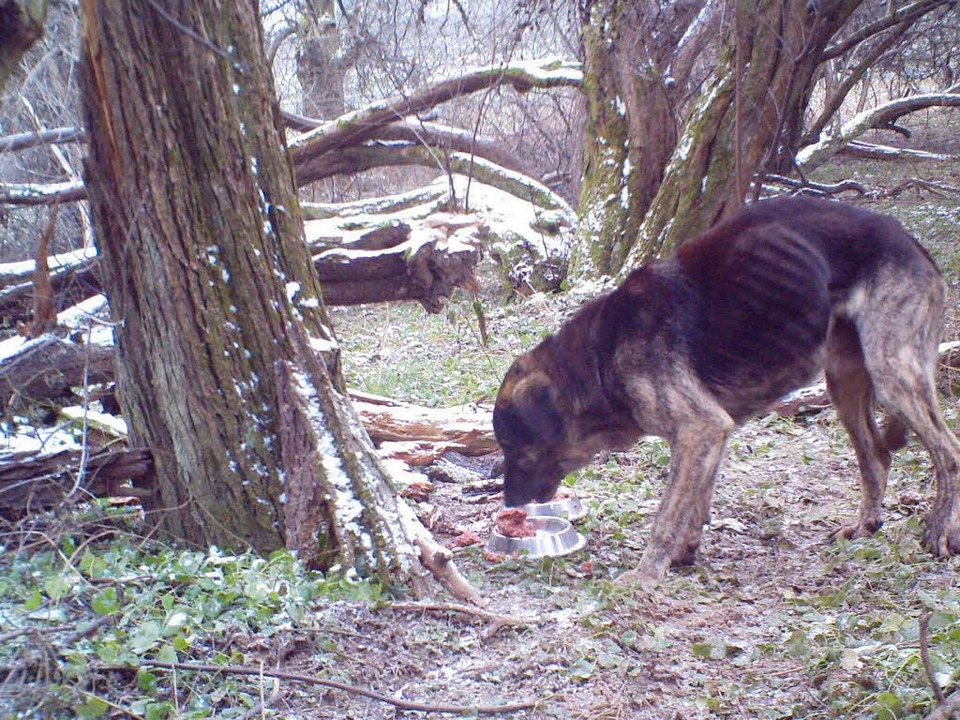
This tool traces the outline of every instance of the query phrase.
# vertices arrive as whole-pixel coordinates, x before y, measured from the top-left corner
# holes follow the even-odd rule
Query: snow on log
[[[6,409],[21,402],[29,403],[62,397],[73,387],[106,382],[113,379],[114,373],[113,349],[101,345],[80,343],[60,338],[50,332],[33,340],[25,341],[21,338],[13,338],[3,343],[4,356],[0,360],[0,409]]]
[[[480,258],[480,237],[483,230],[478,219],[459,220],[459,216],[445,214],[441,219],[426,219],[409,227],[389,230],[376,226],[357,232],[344,231],[332,225],[312,233],[313,247],[325,249],[314,256],[314,263],[323,287],[325,302],[331,305],[342,305],[405,300],[417,300],[432,312],[437,312],[456,287],[475,287],[474,270]],[[102,290],[94,271],[97,260],[95,248],[49,257],[50,279],[59,304],[73,304],[99,294]],[[0,317],[10,325],[29,322],[32,307],[34,260],[0,264]],[[352,253],[351,247],[365,251]],[[384,252],[371,252],[380,248]]]
[[[893,100],[859,113],[842,125],[839,131],[831,134],[824,133],[817,142],[803,148],[796,154],[796,163],[801,172],[808,173],[819,167],[839,152],[845,145],[859,137],[868,130],[889,124],[905,114],[932,107],[960,107],[960,93],[930,93],[910,96]]]
[[[851,141],[840,150],[840,154],[869,159],[902,159],[939,162],[957,160],[958,156],[953,154],[936,153],[932,152],[859,141]]]
[[[23,206],[56,204],[86,199],[86,189],[81,181],[69,181],[65,182],[46,184],[22,184],[0,183],[0,204],[19,205]]]
[[[343,238],[342,244],[347,245],[362,232],[400,222],[414,226],[422,222],[428,225],[446,225],[456,216],[438,212],[439,208],[453,200],[466,205],[484,222],[478,233],[491,257],[498,265],[505,284],[521,290],[528,288],[545,291],[556,290],[562,279],[576,215],[566,203],[546,187],[514,173],[513,193],[457,174],[439,178],[426,188],[385,198],[333,205],[306,205],[306,212],[315,219],[305,223],[306,236],[312,247],[328,238]]]

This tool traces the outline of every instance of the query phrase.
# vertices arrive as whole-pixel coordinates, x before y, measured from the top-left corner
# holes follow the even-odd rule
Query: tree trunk
[[[812,4],[804,0],[737,0],[727,3],[651,3],[646,0],[596,0],[585,28],[587,61],[584,82],[590,108],[584,184],[581,200],[581,226],[574,252],[573,275],[624,274],[638,264],[668,252],[687,239],[693,237],[742,204],[755,174],[778,156],[783,135],[794,128],[789,119],[805,111],[824,48],[862,0],[834,0]],[[688,77],[691,51],[706,58],[707,72],[703,78]],[[673,87],[689,89],[697,99],[688,108],[678,109]],[[713,47],[704,55],[702,39],[714,37]]]
[[[255,2],[174,2],[82,0],[81,85],[90,152],[84,168],[107,292],[116,326],[118,390],[132,445],[153,450],[155,475],[144,482],[146,518],[166,533],[198,544],[269,551],[288,546],[310,565],[375,575],[389,581],[417,580],[416,552],[399,517],[408,517],[345,396],[337,345],[328,322],[306,243]]]
[[[608,275],[620,268],[635,240],[647,208],[655,197],[664,169],[677,141],[677,121],[672,90],[674,84],[665,69],[679,28],[686,27],[696,3],[675,3],[665,14],[645,0],[599,0],[590,6],[584,28],[585,63],[584,76],[587,116],[580,208],[581,221],[571,258],[570,274],[574,277]]]
[[[302,0],[297,4],[300,20],[297,41],[297,74],[303,94],[303,113],[308,116],[323,119],[332,119],[344,113],[344,99],[343,86],[345,73],[342,63],[338,58],[339,44],[339,33],[335,20],[336,8],[333,0]]]
[[[726,24],[720,58],[710,83],[684,124],[678,147],[644,222],[623,272],[636,264],[667,253],[741,207],[755,175],[767,163],[773,163],[780,152],[784,129],[795,115],[803,116],[824,48],[862,0],[836,0],[819,3],[813,10],[807,0],[738,0],[732,20]]]
[[[863,0],[835,0],[812,5],[805,0],[737,0],[732,17],[723,27],[721,52],[713,75],[683,126],[676,150],[622,272],[637,264],[669,252],[738,209],[744,202],[752,180],[763,165],[776,159],[789,118],[804,113],[825,46]]]

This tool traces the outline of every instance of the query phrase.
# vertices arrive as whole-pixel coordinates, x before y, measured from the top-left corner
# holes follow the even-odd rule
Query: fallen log
[[[346,237],[313,238],[312,245],[320,250],[313,258],[317,274],[320,279],[325,303],[329,305],[350,305],[379,302],[410,300],[419,301],[429,312],[437,312],[456,287],[475,287],[474,271],[480,259],[480,221],[472,217],[469,223],[453,220],[459,216],[447,216],[452,219],[444,225],[427,219],[414,226],[399,224]],[[48,258],[50,281],[60,307],[72,306],[103,291],[95,271],[97,259],[94,249],[90,249]],[[34,261],[0,264],[0,318],[10,325],[30,323],[32,310]]]
[[[149,450],[103,450],[85,458],[80,448],[43,453],[20,452],[0,456],[0,514],[9,515],[10,511],[25,512],[53,507],[70,500],[81,500],[97,497],[143,497],[146,491],[129,485],[134,481],[145,477],[152,469],[152,456]]]
[[[112,381],[114,374],[113,348],[109,346],[79,343],[60,338],[50,332],[36,339],[27,341],[13,353],[3,358],[0,368],[0,410],[23,403],[28,404],[59,399],[69,393],[72,387],[82,386]]]

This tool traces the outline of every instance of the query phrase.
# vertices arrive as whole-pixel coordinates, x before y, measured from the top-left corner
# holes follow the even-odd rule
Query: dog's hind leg
[[[828,390],[837,412],[838,417],[850,436],[857,458],[860,472],[861,498],[857,522],[840,528],[831,534],[831,539],[838,537],[854,538],[869,536],[882,526],[882,503],[890,466],[890,451],[876,424],[874,416],[875,401],[873,385],[864,363],[864,357],[857,329],[850,319],[843,317],[833,317],[826,343],[825,372]]]
[[[935,556],[946,557],[960,553],[960,443],[947,424],[940,410],[935,384],[935,371],[938,358],[936,342],[942,314],[944,290],[940,281],[923,283],[914,275],[892,272],[888,282],[877,284],[887,289],[885,295],[878,297],[861,320],[859,328],[866,366],[880,403],[904,421],[917,435],[930,454],[936,472],[937,492],[932,510],[926,521],[926,541]]]

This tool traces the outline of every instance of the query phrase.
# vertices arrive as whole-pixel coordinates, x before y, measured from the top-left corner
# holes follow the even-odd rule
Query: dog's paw
[[[637,588],[641,590],[650,591],[656,588],[660,583],[662,579],[661,575],[656,573],[651,573],[640,568],[624,572],[614,580],[614,584],[623,587]]]
[[[828,536],[828,541],[833,542],[840,538],[850,540],[871,537],[882,525],[882,521],[877,521],[868,523],[860,522],[842,526],[832,532]]]
[[[960,555],[960,509],[952,511],[942,512],[935,511],[926,519],[926,527],[925,540],[930,551],[935,557],[946,558]]]

